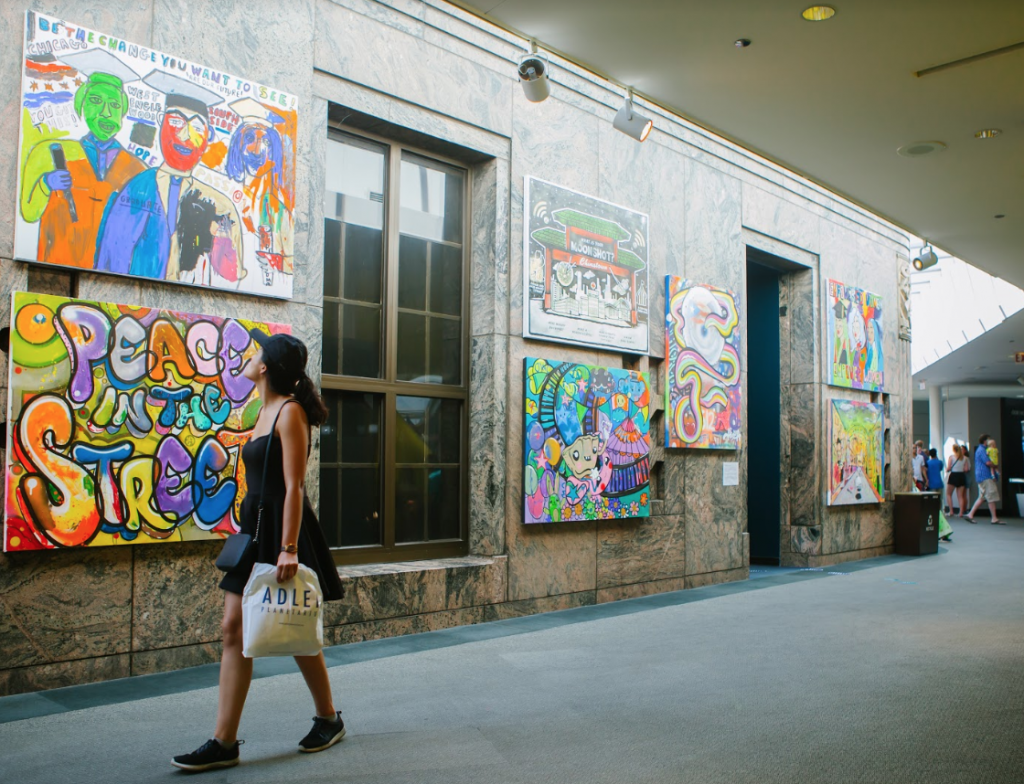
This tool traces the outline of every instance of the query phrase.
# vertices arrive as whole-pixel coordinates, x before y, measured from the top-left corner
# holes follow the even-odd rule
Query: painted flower
[[[638,516],[640,512],[640,505],[636,502],[632,502],[630,506],[630,513],[634,516]]]
[[[643,492],[640,498],[640,503],[643,507],[648,505],[648,494]]]

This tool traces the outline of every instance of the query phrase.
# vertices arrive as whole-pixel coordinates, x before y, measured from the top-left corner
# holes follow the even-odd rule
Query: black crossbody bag
[[[254,536],[244,533],[233,534],[228,537],[215,563],[217,568],[225,572],[232,572],[239,568],[249,557],[252,550],[259,540],[261,520],[263,512],[267,473],[271,446],[276,428],[277,421],[285,404],[281,404],[268,435],[261,482],[261,492],[258,510],[256,531]]]

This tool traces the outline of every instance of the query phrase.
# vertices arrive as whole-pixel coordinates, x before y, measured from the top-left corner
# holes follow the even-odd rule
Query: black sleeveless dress
[[[242,458],[246,469],[247,493],[240,507],[239,522],[241,531],[255,538],[263,472],[264,456],[268,454],[266,439],[271,438],[266,476],[267,484],[263,494],[264,506],[258,541],[250,549],[250,557],[241,563],[238,568],[226,574],[219,585],[222,590],[242,595],[255,562],[276,565],[279,557],[283,530],[283,507],[286,491],[283,473],[283,461],[281,441],[275,432],[249,441],[242,447]],[[343,599],[344,591],[330,550],[309,499],[303,494],[303,512],[297,545],[299,562],[313,569],[317,574],[325,602]]]

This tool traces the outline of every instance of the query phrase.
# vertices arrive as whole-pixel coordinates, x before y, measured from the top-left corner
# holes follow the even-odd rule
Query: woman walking
[[[947,513],[952,514],[953,503],[952,499],[955,491],[957,497],[958,505],[958,516],[963,516],[967,507],[967,494],[966,463],[963,450],[959,444],[953,443],[952,452],[947,462],[947,483],[946,487],[947,507]]]
[[[253,660],[242,656],[242,592],[255,563],[276,564],[278,583],[293,579],[301,562],[317,573],[325,601],[342,599],[343,589],[329,549],[303,488],[310,443],[309,426],[323,424],[328,412],[305,371],[308,350],[300,340],[285,334],[270,336],[256,329],[249,332],[261,349],[243,369],[244,376],[254,382],[262,404],[252,435],[241,451],[249,487],[239,512],[241,532],[255,536],[259,498],[265,499],[260,535],[239,567],[225,575],[219,586],[225,591],[222,653],[217,721],[214,736],[194,752],[174,757],[171,764],[191,772],[230,767],[239,763],[238,727],[252,676]],[[316,713],[312,730],[299,742],[300,752],[322,751],[340,741],[346,732],[340,713],[335,708],[323,653],[294,657],[313,697]],[[266,487],[260,487],[266,454]]]

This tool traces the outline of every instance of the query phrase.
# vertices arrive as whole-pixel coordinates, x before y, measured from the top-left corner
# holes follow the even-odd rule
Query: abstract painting
[[[666,276],[666,355],[667,379],[665,395],[665,442],[668,447],[739,449],[741,434],[742,400],[740,370],[740,333],[738,299],[732,291],[673,276]]]
[[[828,329],[826,337],[830,367],[826,382],[833,386],[882,392],[884,386],[883,325],[882,300],[878,295],[828,279],[826,304]]]
[[[646,373],[534,358],[525,359],[524,475],[524,522],[541,523],[650,516],[650,439],[649,430],[650,381]]]
[[[828,506],[880,503],[884,500],[884,416],[882,404],[836,399],[831,401],[829,425],[829,475]]]
[[[15,258],[25,261],[284,298],[292,295],[297,119],[297,98],[289,93],[30,10],[25,17],[20,110],[19,206],[15,227]]]
[[[246,491],[240,452],[254,425],[260,404],[252,383],[241,372],[257,349],[247,331],[255,326],[271,333],[290,331],[285,326],[35,294],[15,292],[11,310],[4,552],[219,538],[237,531],[237,509]]]
[[[524,337],[582,345],[637,354],[647,353],[649,336],[648,322],[649,290],[647,253],[649,248],[648,215],[527,176],[525,183],[524,253]]]

